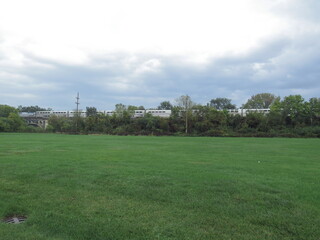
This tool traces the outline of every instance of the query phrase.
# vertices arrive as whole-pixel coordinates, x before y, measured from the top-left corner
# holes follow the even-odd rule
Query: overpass
[[[38,127],[45,129],[48,125],[48,118],[42,117],[37,117],[33,114],[20,114],[20,118],[21,117],[26,121],[27,125],[31,126]]]

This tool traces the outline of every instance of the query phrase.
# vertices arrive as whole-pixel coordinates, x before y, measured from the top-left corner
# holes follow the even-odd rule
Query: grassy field
[[[16,215],[23,215],[29,217],[23,224],[10,224],[0,223],[0,240],[18,240],[98,239],[105,240],[136,239],[178,239],[257,240],[270,239],[281,240],[320,240],[320,139],[207,138],[95,136],[91,135],[25,134],[0,134],[0,218]]]

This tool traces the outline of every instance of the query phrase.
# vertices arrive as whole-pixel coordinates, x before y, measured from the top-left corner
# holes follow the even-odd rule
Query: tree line
[[[32,132],[42,132],[81,133],[85,134],[96,133],[123,135],[178,135],[201,136],[241,136],[274,137],[278,136],[287,137],[320,137],[320,98],[312,98],[307,101],[300,95],[292,95],[281,98],[269,93],[261,93],[252,96],[242,107],[248,109],[261,109],[270,108],[270,113],[266,114],[255,112],[250,112],[246,116],[229,114],[227,109],[234,109],[237,107],[228,98],[219,98],[213,99],[205,105],[195,104],[189,95],[184,95],[178,98],[173,105],[168,101],[161,102],[157,108],[160,110],[171,110],[171,116],[167,118],[156,117],[149,114],[139,118],[132,118],[134,110],[144,109],[144,106],[137,106],[118,104],[115,107],[114,115],[110,116],[99,113],[95,107],[86,107],[87,117],[85,118],[78,116],[71,118],[52,116],[49,119],[49,125],[45,130],[26,125],[23,119],[19,117],[18,112],[22,110],[31,112],[36,109],[47,110],[37,106],[25,107],[20,106],[17,108],[5,105],[0,105],[0,132],[15,132],[19,131]]]

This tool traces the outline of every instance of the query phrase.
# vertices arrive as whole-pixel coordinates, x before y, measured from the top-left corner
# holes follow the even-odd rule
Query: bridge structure
[[[28,116],[24,116],[26,117],[23,117],[27,124],[27,125],[32,126],[39,127],[45,129],[48,125],[48,118],[40,117]]]

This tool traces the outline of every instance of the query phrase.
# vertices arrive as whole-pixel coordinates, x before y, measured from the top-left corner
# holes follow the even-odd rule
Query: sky
[[[35,105],[56,110],[71,110],[75,108],[76,94],[80,92],[80,108],[95,107],[100,110],[114,109],[115,104],[136,105],[148,108],[157,107],[161,101],[174,102],[179,96],[188,94],[196,104],[207,104],[212,98],[227,97],[240,108],[253,94],[268,92],[283,97],[294,94],[300,94],[307,100],[312,97],[320,97],[320,0],[130,0],[0,0],[0,104],[7,104],[14,107]]]

